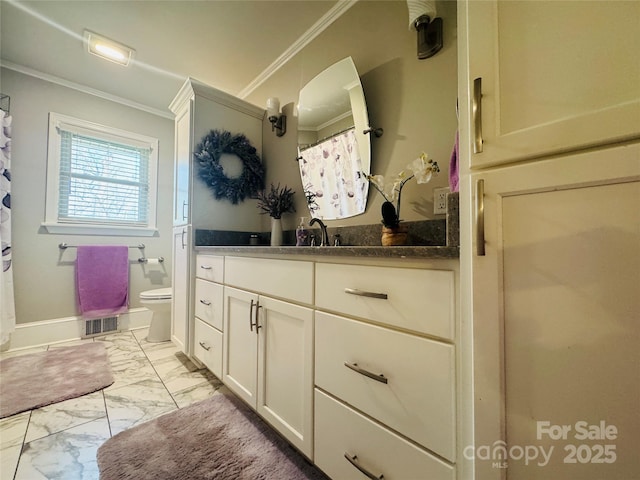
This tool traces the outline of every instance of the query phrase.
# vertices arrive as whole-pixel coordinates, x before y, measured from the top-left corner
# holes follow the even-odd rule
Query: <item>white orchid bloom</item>
[[[413,161],[407,168],[412,170],[418,184],[423,184],[428,183],[431,179],[434,172],[438,173],[439,169],[438,164],[432,160],[429,159],[427,154],[423,152],[420,156]]]

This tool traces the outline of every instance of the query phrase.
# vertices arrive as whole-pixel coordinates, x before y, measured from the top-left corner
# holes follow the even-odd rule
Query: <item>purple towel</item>
[[[78,303],[80,311],[84,319],[98,318],[116,315],[128,310],[128,278],[129,274],[128,255],[128,246],[87,245],[89,246],[77,246],[76,272]]]
[[[454,148],[453,149],[451,156],[449,168],[449,186],[451,192],[459,192],[459,136],[458,132],[456,132]]]

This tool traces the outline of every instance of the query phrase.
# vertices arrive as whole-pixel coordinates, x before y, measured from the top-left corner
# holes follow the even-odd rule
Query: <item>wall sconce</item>
[[[409,28],[417,30],[417,53],[418,59],[425,59],[434,55],[443,48],[443,20],[437,16],[435,1],[429,0],[407,0],[409,15]]]
[[[272,125],[272,131],[275,131],[277,136],[279,137],[283,136],[286,132],[286,115],[280,113],[280,106],[279,99],[275,97],[272,97],[267,100],[267,107],[266,107],[268,119]]]

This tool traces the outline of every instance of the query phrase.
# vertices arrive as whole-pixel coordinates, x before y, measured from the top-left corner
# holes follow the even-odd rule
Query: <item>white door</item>
[[[478,108],[469,128],[484,139],[482,152],[472,153],[471,164],[475,168],[589,146],[640,137],[640,63],[637,56],[640,51],[640,2],[615,0],[573,1],[471,1],[460,2],[459,27],[463,30],[467,21],[467,42],[461,46],[461,51],[468,50],[468,92],[473,99],[475,79],[482,83],[476,97]]]
[[[223,370],[223,382],[235,393],[255,409],[257,404],[257,355],[258,333],[257,325],[258,295],[241,290],[224,286],[224,325]]]
[[[262,296],[259,298],[258,369],[258,412],[290,442],[308,457],[312,459],[312,427],[313,367],[313,310]]]
[[[192,120],[191,115],[193,102],[191,99],[178,114],[175,121],[175,148],[174,171],[174,218],[173,222],[174,226],[187,224],[190,223],[191,166],[192,138]]]
[[[640,401],[640,327],[639,322],[640,301],[640,143],[472,174],[478,210],[473,261],[473,303],[475,478],[499,479],[506,469],[507,480],[553,479],[635,479],[640,468],[637,446],[640,442],[640,418],[636,412]],[[478,457],[482,447],[492,453],[506,440],[508,454],[504,460]],[[527,448],[538,456],[528,462],[511,447]],[[545,462],[542,448],[550,458]]]
[[[172,300],[171,331],[171,338],[178,348],[188,355],[190,354],[189,329],[189,320],[190,316],[189,312],[190,298],[191,270],[190,266],[191,258],[191,226],[173,228],[173,237]]]

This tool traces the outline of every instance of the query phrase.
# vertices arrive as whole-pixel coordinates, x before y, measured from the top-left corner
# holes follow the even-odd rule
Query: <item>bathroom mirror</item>
[[[351,57],[347,57],[321,72],[301,89],[298,102],[298,162],[303,186],[311,216],[326,220],[345,218],[361,214],[365,211],[369,184],[361,172],[370,172],[370,136],[364,131],[369,129],[368,115],[363,90],[357,70]]]

